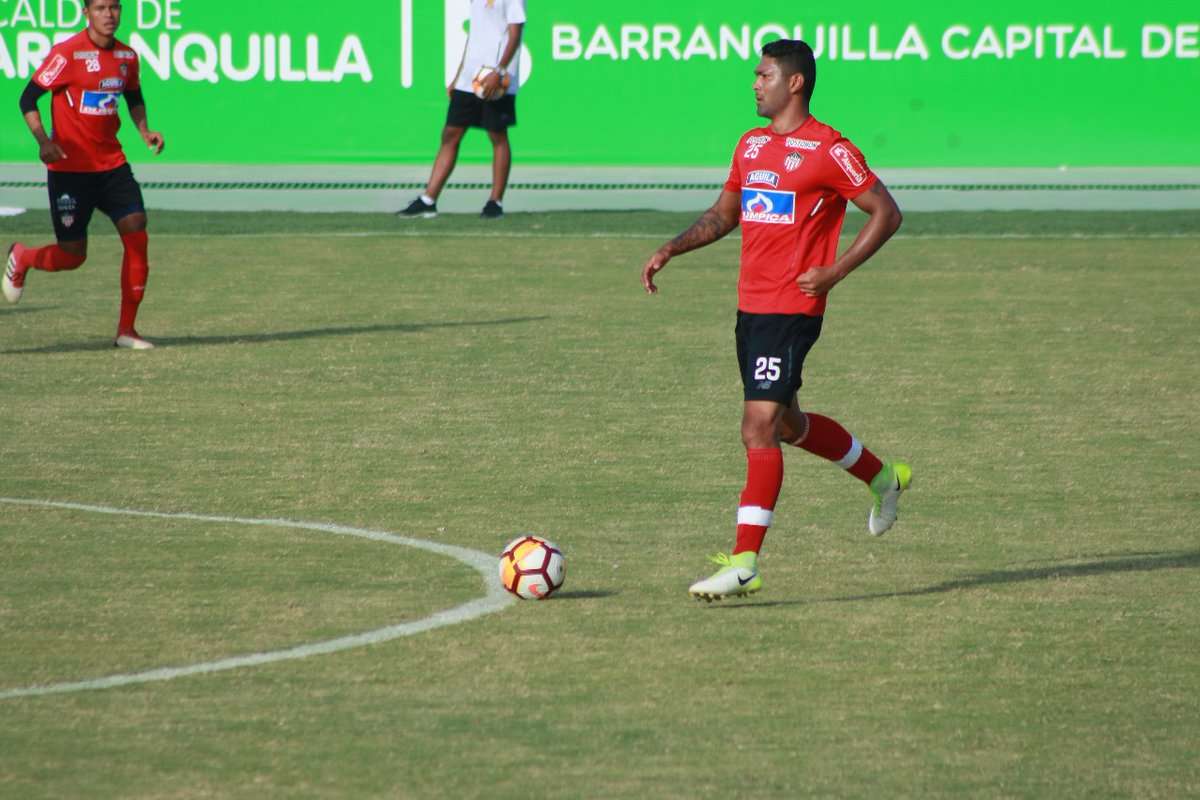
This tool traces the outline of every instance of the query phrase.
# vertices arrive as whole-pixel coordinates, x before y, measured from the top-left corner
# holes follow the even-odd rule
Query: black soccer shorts
[[[772,401],[789,406],[802,384],[802,367],[807,354],[819,337],[824,318],[798,314],[755,314],[738,310],[735,332],[738,359],[744,390],[744,399]]]
[[[134,178],[130,166],[126,163],[112,170],[100,172],[72,172],[48,171],[47,183],[51,215],[57,241],[77,241],[87,238],[87,229],[94,210],[98,208],[115,222],[132,213],[144,212],[145,208],[140,186]]]
[[[494,101],[484,101],[472,93],[455,89],[452,93],[446,121],[447,125],[457,127],[475,127],[497,132],[516,125],[516,95],[506,94]]]

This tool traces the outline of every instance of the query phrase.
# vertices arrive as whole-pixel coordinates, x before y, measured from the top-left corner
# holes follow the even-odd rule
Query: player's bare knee
[[[764,417],[747,415],[743,417],[741,432],[742,439],[744,446],[750,449],[755,449],[775,446],[779,441],[779,434],[776,421],[769,417]]]
[[[807,438],[808,428],[808,419],[806,414],[794,408],[783,416],[780,428],[780,438],[782,442],[794,446],[798,446]]]
[[[87,259],[87,240],[75,240],[71,241],[59,241],[58,246],[61,251],[67,255],[60,269],[69,270],[75,269],[82,265]]]
[[[116,224],[118,233],[123,235],[127,234],[144,232],[147,228],[147,215],[144,213],[133,213],[121,218]]]

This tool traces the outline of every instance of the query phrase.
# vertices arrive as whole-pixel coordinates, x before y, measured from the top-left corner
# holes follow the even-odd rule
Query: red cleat
[[[25,249],[22,245],[14,243],[9,246],[5,270],[1,284],[3,293],[7,301],[14,304],[18,302],[22,296],[27,268],[21,267],[18,264],[21,255]]]

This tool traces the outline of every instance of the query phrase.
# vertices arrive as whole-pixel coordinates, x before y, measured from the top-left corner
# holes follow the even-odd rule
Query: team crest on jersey
[[[814,151],[819,149],[821,143],[817,141],[791,137],[787,137],[786,142],[786,147],[810,151]]]
[[[747,174],[747,184],[765,184],[777,189],[779,183],[780,177],[777,173],[769,170],[753,170]]]
[[[49,88],[58,77],[67,64],[67,60],[61,53],[56,53],[53,57],[36,76],[36,81],[44,87]]]
[[[830,154],[838,165],[850,180],[855,187],[863,185],[868,180],[868,171],[861,162],[845,144],[839,143],[830,148]]]
[[[93,116],[111,116],[117,114],[117,101],[120,96],[120,92],[109,92],[84,90],[79,108],[81,114]]]
[[[784,165],[787,172],[793,172],[803,164],[804,157],[801,153],[791,152],[785,157]]]
[[[125,64],[119,64],[119,70],[123,76],[127,76],[128,72],[128,66]]]
[[[793,224],[795,220],[795,192],[760,190],[743,186],[741,200],[741,221],[746,222],[755,222],[769,224]]]

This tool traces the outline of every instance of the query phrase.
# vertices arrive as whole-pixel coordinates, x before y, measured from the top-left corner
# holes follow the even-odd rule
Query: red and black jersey
[[[52,92],[52,139],[63,148],[68,158],[47,165],[49,170],[68,172],[96,172],[112,170],[125,163],[126,159],[117,137],[119,127],[118,102],[125,91],[140,89],[139,58],[129,46],[119,41],[107,49],[98,48],[85,30],[52,48],[33,78],[35,85]]]
[[[802,125],[787,134],[777,134],[767,127],[753,129],[741,136],[724,190],[741,194],[742,253],[739,280],[739,310],[752,313],[823,315],[827,297],[804,295],[795,280],[811,267],[829,267],[836,259],[838,241],[848,201],[868,190],[877,181],[860,151],[839,132],[810,116]]]

